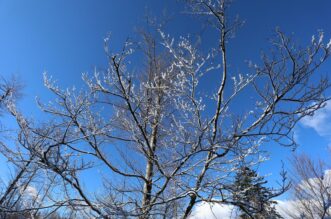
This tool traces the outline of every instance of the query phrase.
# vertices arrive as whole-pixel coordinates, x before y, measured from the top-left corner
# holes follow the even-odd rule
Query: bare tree
[[[322,219],[331,217],[331,177],[330,168],[327,164],[320,160],[315,162],[310,158],[306,155],[303,154],[294,156],[293,161],[292,159],[293,169],[292,178],[294,186],[293,189],[293,203],[295,209],[287,213],[290,218],[305,218],[309,219],[318,218],[322,218]]]
[[[5,210],[15,211],[16,205],[22,197],[25,190],[29,186],[30,176],[26,175],[30,162],[31,161],[25,162],[19,158],[21,164],[14,163],[18,165],[11,179],[8,183],[4,182],[1,183],[0,202],[0,214],[2,218],[9,217]],[[9,105],[14,105],[21,89],[20,83],[16,79],[8,80],[1,78],[0,87],[0,108],[3,114],[5,112]],[[9,135],[5,127],[1,126],[0,147],[0,154],[9,162],[13,165],[13,157],[19,154],[19,152],[15,153],[8,145],[12,143],[5,138]]]
[[[6,108],[6,104],[8,104],[8,102],[14,102],[20,97],[21,93],[22,86],[20,82],[14,77],[13,77],[9,80],[6,79],[2,77],[0,77],[0,104],[1,110],[4,110]]]
[[[5,219],[18,218],[29,218],[33,219],[42,218],[53,218],[57,215],[53,212],[64,206],[70,206],[67,201],[61,201],[53,192],[57,188],[56,184],[57,182],[56,175],[45,172],[41,170],[35,155],[30,149],[38,146],[41,142],[27,142],[24,136],[26,134],[25,130],[26,124],[30,122],[19,114],[16,109],[16,104],[17,100],[21,95],[22,85],[18,80],[14,78],[7,80],[2,78],[0,84],[0,109],[5,117],[9,112],[18,122],[18,132],[12,128],[8,129],[5,125],[1,123],[0,142],[0,156],[7,164],[8,170],[11,174],[3,180],[1,175],[0,188],[0,217]]]
[[[55,198],[47,198],[52,201],[51,208],[56,211],[56,206],[81,217],[124,218],[188,218],[197,203],[202,202],[242,205],[234,190],[235,176],[241,169],[242,165],[252,168],[265,160],[259,146],[274,141],[284,146],[295,147],[292,130],[300,119],[325,106],[330,97],[325,97],[325,92],[330,85],[327,79],[323,78],[318,82],[312,78],[320,65],[329,57],[331,51],[330,44],[323,43],[323,32],[319,33],[306,48],[297,47],[282,31],[277,30],[275,38],[272,42],[273,51],[263,54],[261,64],[251,64],[247,74],[243,75],[230,72],[227,61],[229,45],[235,31],[242,23],[237,20],[232,21],[228,19],[229,2],[221,0],[193,0],[187,2],[197,16],[206,16],[211,27],[216,31],[218,38],[208,54],[202,54],[197,46],[193,46],[191,39],[182,37],[176,42],[159,28],[159,38],[144,33],[142,43],[134,43],[128,40],[120,52],[112,52],[109,38],[105,38],[105,49],[109,64],[105,71],[95,71],[93,76],[82,75],[88,89],[78,91],[74,89],[61,89],[45,74],[44,79],[46,87],[57,97],[51,104],[39,104],[42,110],[53,118],[39,126],[28,120],[13,106],[8,108],[21,128],[19,143],[38,168],[56,179],[56,184],[63,193]],[[103,189],[92,191],[84,186],[83,172],[90,170],[103,181]],[[214,89],[205,89],[198,86],[201,79],[208,76],[207,72],[219,73],[220,81],[210,85]],[[251,95],[251,107],[239,112],[234,109],[234,103],[240,99],[243,92]],[[132,65],[136,59],[130,57],[135,51],[145,56],[145,62],[134,72]],[[288,188],[285,181],[279,190],[269,194],[280,194]],[[47,208],[44,201],[38,208]],[[51,196],[52,192],[47,192],[47,197]],[[274,195],[265,199],[270,200]]]

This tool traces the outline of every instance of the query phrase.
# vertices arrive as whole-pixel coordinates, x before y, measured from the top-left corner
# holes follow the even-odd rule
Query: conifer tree
[[[240,210],[239,218],[244,219],[252,218],[271,219],[282,218],[276,210],[275,207],[276,201],[270,199],[270,197],[273,197],[273,190],[264,186],[267,182],[264,177],[258,176],[257,171],[253,170],[248,167],[242,167],[236,176],[235,181],[235,188],[234,199],[239,203],[239,212]]]

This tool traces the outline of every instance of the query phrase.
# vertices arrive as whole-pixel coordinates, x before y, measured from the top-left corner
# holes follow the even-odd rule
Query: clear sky
[[[187,35],[187,31],[197,31],[201,25],[198,20],[194,20],[184,12],[183,5],[180,1],[172,0],[46,0],[0,0],[0,75],[6,77],[12,74],[17,75],[25,85],[24,96],[20,104],[21,108],[25,114],[38,118],[38,110],[35,103],[36,95],[46,101],[49,94],[42,84],[42,74],[45,70],[64,87],[72,85],[80,86],[81,82],[81,72],[92,72],[94,68],[106,68],[106,59],[103,48],[103,40],[107,33],[112,32],[112,44],[115,48],[120,46],[127,37],[134,36],[135,28],[144,24],[144,15],[148,10],[151,15],[159,15],[165,9],[172,18],[168,23],[167,30],[172,36]],[[298,42],[304,45],[310,42],[311,37],[318,30],[324,30],[326,39],[331,37],[331,0],[235,0],[232,9],[233,14],[238,14],[246,23],[244,27],[238,31],[236,38],[229,44],[230,54],[230,71],[240,71],[245,69],[245,60],[253,60],[257,62],[261,51],[267,46],[268,40],[277,26],[289,34],[293,33]],[[313,119],[300,124],[296,130],[296,138],[301,145],[299,149],[315,157],[326,157],[328,145],[331,144],[331,136],[330,132],[331,122],[331,107],[329,107]],[[270,150],[272,159],[261,171],[265,173],[278,172],[281,160],[286,160],[290,155],[290,150],[272,146]],[[331,75],[331,65],[329,61],[321,70]]]

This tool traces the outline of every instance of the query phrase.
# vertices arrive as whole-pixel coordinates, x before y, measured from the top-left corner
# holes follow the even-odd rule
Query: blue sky
[[[7,77],[13,73],[25,84],[24,95],[20,103],[21,108],[25,114],[38,118],[38,109],[35,103],[35,96],[47,101],[49,94],[42,84],[42,74],[45,70],[64,87],[72,85],[80,86],[81,82],[80,78],[83,72],[93,72],[93,68],[106,68],[106,59],[103,48],[103,39],[110,31],[112,34],[112,45],[116,48],[120,47],[126,38],[135,35],[135,28],[144,24],[144,15],[148,10],[151,15],[159,15],[165,8],[172,17],[165,30],[173,36],[186,35],[188,31],[198,33],[202,23],[198,20],[192,21],[192,17],[185,13],[181,2],[172,0],[69,0],[44,1],[40,0],[0,0],[0,75]],[[330,11],[331,1],[325,0],[310,1],[306,0],[249,0],[235,0],[232,9],[233,14],[238,14],[246,23],[244,27],[240,29],[229,47],[230,53],[230,70],[235,71],[242,71],[246,69],[245,60],[258,61],[261,51],[267,47],[268,40],[277,26],[287,33],[294,34],[296,40],[303,45],[308,43],[317,30],[324,30],[326,39],[331,37],[331,15]],[[298,126],[296,130],[297,141],[301,144],[299,151],[304,151],[312,156],[326,158],[328,145],[331,144],[331,134],[322,132],[319,128],[324,127],[329,130],[331,107],[321,113],[325,116],[318,116]],[[270,148],[272,160],[260,169],[264,173],[277,173],[280,166],[280,160],[286,160],[290,155],[290,150],[272,146]],[[327,62],[319,71],[331,74],[331,63]],[[211,37],[207,33],[202,36],[207,40]],[[206,80],[205,84],[212,83]],[[276,177],[270,177],[272,181]]]

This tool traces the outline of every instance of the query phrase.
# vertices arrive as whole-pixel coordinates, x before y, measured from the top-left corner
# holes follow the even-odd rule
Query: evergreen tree
[[[240,213],[239,218],[244,219],[252,218],[263,219],[275,219],[282,218],[276,210],[275,207],[276,201],[271,200],[269,198],[273,196],[273,192],[270,188],[264,187],[267,182],[264,178],[260,176],[253,170],[247,167],[243,167],[236,176],[235,181],[235,187],[234,200],[240,204],[239,209]]]

